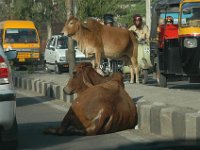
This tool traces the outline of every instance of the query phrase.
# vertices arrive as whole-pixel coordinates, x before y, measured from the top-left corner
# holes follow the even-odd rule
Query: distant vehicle
[[[17,59],[15,59],[14,64],[15,65],[33,65],[33,64],[37,65],[40,61],[40,55],[39,51],[40,47],[40,41],[37,29],[32,21],[16,20],[8,20],[6,21],[0,22],[0,43],[4,50],[4,51],[11,50],[16,50],[17,52]]]
[[[153,20],[151,27],[151,33],[150,37],[151,41],[150,46],[150,50],[151,60],[156,72],[158,81],[161,87],[167,87],[167,82],[172,81],[188,78],[191,83],[199,83],[200,81],[200,35],[200,17],[199,13],[200,7],[200,0],[167,0],[165,1],[159,1],[155,3],[152,9],[152,19]],[[171,16],[174,20],[173,24],[168,24],[163,20],[166,20],[167,16]]]
[[[68,72],[69,70],[69,64],[66,58],[66,52],[68,49],[67,43],[68,39],[68,37],[67,36],[59,35],[53,35],[47,43],[44,54],[44,61],[45,69],[47,72],[50,71],[54,71],[57,73]],[[76,61],[86,60],[86,57],[75,45],[75,55]]]
[[[16,51],[8,51],[7,50],[6,55],[3,51],[2,47],[0,46],[0,149],[5,149],[1,147],[1,146],[5,147],[9,146],[9,149],[15,149],[17,146],[17,130],[16,109],[16,95],[14,91],[13,83],[11,75],[11,69],[7,58],[8,57],[9,59],[17,57],[16,56]]]

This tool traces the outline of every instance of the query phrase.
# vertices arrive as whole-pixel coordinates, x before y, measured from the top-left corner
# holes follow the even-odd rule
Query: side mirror
[[[183,12],[183,14],[191,14],[191,9],[184,9]]]
[[[8,60],[12,60],[16,58],[17,57],[17,53],[16,50],[8,50],[10,51],[5,51],[5,55],[6,55]]]
[[[49,47],[51,51],[52,49],[54,51],[55,50],[54,46],[50,45]]]

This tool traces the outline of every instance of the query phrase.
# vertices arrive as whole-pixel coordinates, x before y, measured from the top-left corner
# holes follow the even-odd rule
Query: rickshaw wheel
[[[142,76],[143,74],[142,79],[142,83],[145,84],[147,83],[148,77],[148,71],[149,70],[145,69],[143,70],[142,71]]]
[[[161,73],[159,79],[159,83],[161,87],[167,87],[167,79],[165,75]]]

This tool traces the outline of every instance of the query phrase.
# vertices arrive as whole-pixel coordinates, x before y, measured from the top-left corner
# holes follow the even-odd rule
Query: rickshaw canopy
[[[157,0],[159,1],[155,2],[152,8],[152,20],[153,20],[151,25],[151,29],[150,38],[151,40],[156,39],[157,35],[157,27],[159,23],[159,18],[161,13],[170,12],[179,12],[179,5],[181,1],[182,0]],[[176,18],[178,18],[178,16],[176,13]]]

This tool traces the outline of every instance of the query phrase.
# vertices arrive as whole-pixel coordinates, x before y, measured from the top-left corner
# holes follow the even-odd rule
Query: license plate
[[[30,52],[18,52],[17,58],[22,59],[26,58],[30,58]]]
[[[25,59],[24,58],[20,58],[19,61],[20,62],[25,62]]]
[[[66,68],[69,66],[66,64],[64,65],[62,66]]]

